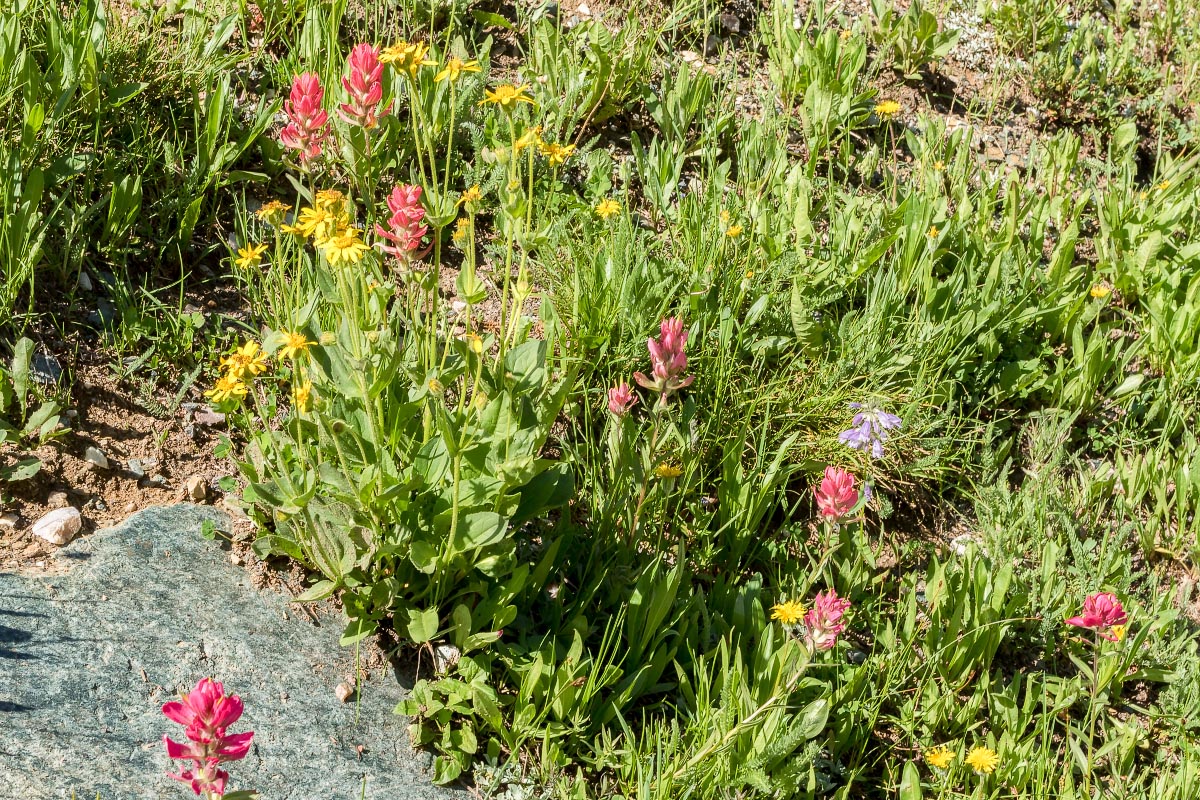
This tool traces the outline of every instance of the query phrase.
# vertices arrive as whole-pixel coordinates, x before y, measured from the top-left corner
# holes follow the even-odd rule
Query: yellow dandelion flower
[[[743,226],[739,224],[735,224],[727,229],[725,233],[730,238],[738,238],[743,232]]]
[[[312,394],[312,385],[311,381],[307,381],[294,387],[293,394],[293,398],[296,409],[302,412],[306,412],[311,408]]]
[[[888,99],[880,102],[874,108],[875,113],[880,117],[884,119],[889,119],[897,115],[901,110],[901,106],[897,101]]]
[[[516,86],[509,84],[498,85],[495,90],[485,90],[485,98],[478,104],[494,104],[499,105],[506,110],[510,110],[520,103],[526,103],[532,105],[536,105],[535,101],[525,91],[530,88],[530,84],[523,84]]]
[[[222,359],[220,366],[226,370],[227,375],[239,381],[243,380],[248,376],[253,377],[267,371],[266,355],[262,352],[258,343],[253,341],[248,341],[232,354]]]
[[[478,62],[474,60],[468,61],[464,61],[457,57],[451,57],[447,62],[445,67],[435,75],[435,81],[440,82],[447,79],[452,82],[457,82],[463,73],[477,73],[481,71]]]
[[[978,774],[984,775],[993,773],[1000,764],[1000,759],[996,752],[986,747],[979,746],[972,749],[964,759],[966,764],[974,771]]]
[[[258,218],[274,226],[278,226],[283,220],[286,214],[292,207],[278,200],[271,200],[260,207],[255,213]]]
[[[248,389],[244,382],[232,374],[226,374],[220,378],[214,388],[205,392],[205,396],[218,403],[224,402],[231,399],[240,399],[246,396]]]
[[[436,396],[441,396],[444,392],[445,388],[443,383],[439,380],[435,378],[431,378],[427,383],[427,387],[430,392]]]
[[[933,767],[944,770],[954,761],[955,755],[953,752],[943,745],[939,745],[924,752],[924,760]]]
[[[852,35],[852,29],[842,29],[839,34],[839,38],[843,41],[848,40]]]
[[[268,247],[266,243],[243,248],[239,248],[237,252],[239,257],[235,260],[236,265],[242,269],[248,269],[252,267],[257,266],[261,263],[263,254],[267,251]]]
[[[606,198],[598,203],[594,210],[595,214],[602,219],[606,220],[618,213],[621,209],[620,203],[614,199]]]
[[[430,46],[421,42],[410,43],[406,42],[401,42],[383,49],[379,56],[380,62],[392,65],[396,69],[414,78],[421,66],[433,66],[437,63],[426,59]]]
[[[1171,185],[1169,180],[1164,180],[1156,185],[1157,191],[1165,191]]]
[[[1103,284],[1098,284],[1091,287],[1089,292],[1090,296],[1095,299],[1102,299],[1108,297],[1111,293],[1111,288]]]
[[[514,144],[514,149],[516,153],[520,153],[524,149],[530,146],[541,144],[541,126],[531,126],[524,131]]]
[[[1117,642],[1123,641],[1126,637],[1128,631],[1126,625],[1115,625],[1110,629]]]
[[[575,145],[561,145],[554,143],[540,142],[539,149],[542,154],[546,156],[551,166],[557,166],[562,164],[574,153]]]
[[[797,600],[789,600],[771,607],[771,619],[778,621],[785,625],[792,625],[799,624],[803,619],[807,611],[805,604]]]
[[[723,209],[719,215],[719,221],[722,225],[726,225],[730,222],[731,216],[729,211]]]
[[[666,462],[661,462],[654,470],[654,474],[661,479],[672,479],[677,478],[682,474],[682,470],[677,464]]]
[[[307,340],[303,333],[281,331],[283,342],[278,352],[279,358],[289,358],[293,359],[299,354],[305,353],[315,342]]]
[[[939,229],[935,226],[931,226],[927,232],[927,236],[932,239],[937,238],[940,233]]]
[[[356,264],[360,262],[364,253],[371,249],[359,238],[361,232],[354,228],[348,228],[324,241],[321,245],[322,251],[331,267],[340,263],[351,263]]]
[[[934,169],[937,171],[944,171],[945,165],[943,161],[939,160],[934,163]]]

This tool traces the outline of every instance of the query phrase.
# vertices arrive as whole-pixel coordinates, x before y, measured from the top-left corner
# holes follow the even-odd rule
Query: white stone
[[[15,530],[19,522],[19,518],[17,514],[10,512],[6,512],[0,515],[0,530],[9,531]]]
[[[55,509],[44,516],[33,525],[32,532],[37,536],[53,544],[60,546],[66,545],[79,533],[82,523],[82,519],[78,510],[72,507]]]
[[[348,682],[343,682],[338,684],[334,691],[335,695],[340,702],[345,703],[351,699],[354,693],[353,687]]]
[[[433,663],[436,673],[440,675],[445,675],[457,664],[461,657],[461,651],[456,647],[448,643],[444,643],[437,646],[433,649]]]
[[[84,459],[95,466],[101,469],[109,469],[109,462],[104,452],[98,448],[93,446],[88,446],[85,451]]]

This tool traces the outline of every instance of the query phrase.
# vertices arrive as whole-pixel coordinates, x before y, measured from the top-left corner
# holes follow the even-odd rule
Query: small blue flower
[[[853,427],[840,433],[838,439],[853,449],[866,451],[869,447],[873,458],[881,458],[883,454],[883,444],[889,437],[888,431],[901,428],[902,420],[897,416],[863,404],[851,402],[848,406],[857,412],[852,421]]]

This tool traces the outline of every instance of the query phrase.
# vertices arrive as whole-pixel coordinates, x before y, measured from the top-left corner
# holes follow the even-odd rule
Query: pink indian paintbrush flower
[[[163,737],[169,759],[193,761],[193,766],[176,774],[168,773],[172,778],[188,784],[197,795],[204,794],[211,800],[222,797],[229,774],[219,768],[221,763],[243,759],[248,753],[254,733],[250,731],[236,734],[227,734],[227,728],[239,719],[243,712],[243,703],[237,695],[225,695],[223,685],[207,677],[199,681],[190,693],[183,695],[182,700],[163,704],[162,711],[171,720],[185,726],[186,743],[178,743],[167,736]]]
[[[286,147],[298,151],[302,162],[306,163],[321,154],[321,145],[328,133],[328,115],[323,109],[324,90],[316,73],[304,73],[295,76],[288,101],[283,106],[289,121],[280,134],[281,143]]]
[[[388,108],[380,112],[379,108],[382,98],[382,80],[383,66],[379,58],[380,52],[378,48],[366,43],[359,43],[352,51],[348,58],[349,76],[342,78],[342,85],[349,98],[349,102],[340,104],[338,111],[342,119],[348,123],[370,129],[377,126],[379,115],[387,113]]]
[[[625,382],[621,382],[619,385],[608,390],[608,410],[617,417],[625,417],[636,403],[638,399],[631,386]]]
[[[838,467],[826,466],[822,481],[814,491],[819,512],[825,518],[836,521],[848,515],[859,502],[859,494],[856,488],[856,480],[854,475]]]
[[[1128,617],[1119,600],[1114,594],[1105,592],[1092,594],[1085,598],[1081,615],[1066,620],[1067,625],[1094,630],[1102,637],[1110,641],[1118,641],[1120,636],[1112,631],[1113,627],[1126,625]]]
[[[660,324],[660,335],[659,339],[649,338],[647,343],[652,365],[652,378],[640,372],[634,372],[634,378],[640,386],[660,394],[660,405],[665,406],[671,394],[690,385],[694,381],[694,376],[683,376],[687,368],[687,360],[685,349],[688,333],[684,328],[682,319],[672,317],[663,319]]]
[[[419,186],[402,184],[395,186],[386,201],[391,215],[387,221],[388,225],[386,229],[377,223],[375,227],[376,234],[393,245],[379,244],[381,250],[403,260],[419,259],[420,255],[414,253],[420,246],[422,238],[429,228],[421,223],[426,213],[420,202],[422,190]]]
[[[809,641],[816,650],[828,650],[834,646],[839,635],[844,631],[846,626],[842,619],[845,612],[851,605],[851,601],[837,597],[836,590],[818,593],[814,599],[813,606],[804,617],[804,623]]]

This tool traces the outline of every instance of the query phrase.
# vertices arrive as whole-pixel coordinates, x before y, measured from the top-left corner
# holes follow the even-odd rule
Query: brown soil
[[[0,463],[33,454],[42,460],[42,470],[33,478],[0,487],[0,513],[17,514],[16,527],[0,526],[0,570],[46,568],[46,557],[55,547],[32,534],[32,524],[54,508],[72,506],[80,510],[84,523],[82,536],[118,523],[143,508],[184,500],[184,484],[191,476],[200,476],[208,483],[207,502],[223,502],[216,480],[233,472],[231,465],[212,456],[220,428],[195,423],[195,404],[203,399],[196,387],[188,401],[167,418],[153,415],[145,402],[119,382],[108,367],[96,364],[64,371],[64,383],[71,375],[70,404],[63,420],[72,432],[30,453],[20,452],[11,445],[0,445]],[[108,469],[100,468],[83,459],[88,446],[100,448],[109,461]],[[172,399],[164,392],[151,398],[161,406],[168,406]],[[130,459],[142,462],[145,475],[140,477],[130,467]]]

